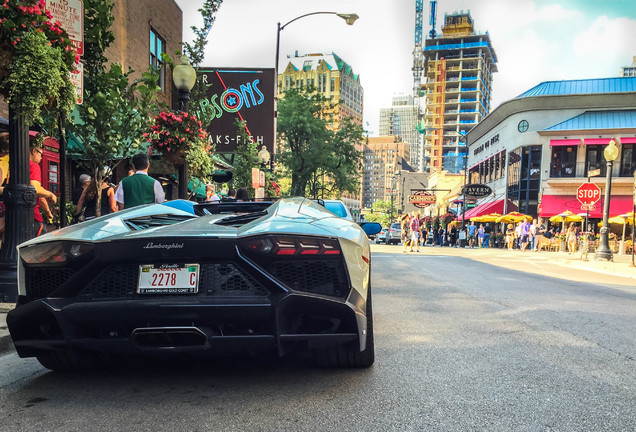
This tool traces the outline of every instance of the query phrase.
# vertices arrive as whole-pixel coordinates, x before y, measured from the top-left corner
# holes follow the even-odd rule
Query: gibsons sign
[[[234,68],[230,69],[202,68],[198,75],[198,79],[208,86],[206,90],[206,98],[200,101],[199,108],[214,117],[207,131],[216,148],[216,152],[223,153],[234,153],[243,140],[236,124],[237,120],[243,122],[245,131],[260,148],[264,145],[270,153],[274,154],[274,102],[275,74],[274,69],[252,69]]]

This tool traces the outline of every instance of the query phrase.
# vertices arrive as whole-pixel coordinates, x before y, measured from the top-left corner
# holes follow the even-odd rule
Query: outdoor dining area
[[[566,233],[569,225],[573,222],[576,233],[576,252],[590,253],[597,250],[601,238],[599,232],[603,222],[597,222],[597,229],[593,229],[590,223],[597,220],[586,220],[585,214],[576,214],[567,210],[542,221],[544,226],[536,228],[546,235],[538,236],[539,244],[535,246],[538,251],[568,252]],[[609,240],[609,247],[613,253],[624,254],[631,254],[633,246],[631,237],[634,226],[634,219],[631,212],[612,216],[607,220],[610,227]],[[505,244],[505,234],[507,224],[515,224],[525,221],[533,222],[534,217],[517,212],[511,212],[506,214],[492,213],[470,218],[476,225],[489,223],[493,228],[493,239],[490,246],[503,248]]]

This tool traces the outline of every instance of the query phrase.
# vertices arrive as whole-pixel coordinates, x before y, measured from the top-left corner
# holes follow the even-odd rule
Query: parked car
[[[392,223],[388,231],[387,240],[386,239],[387,244],[399,244],[401,241],[402,230],[401,229],[400,223]]]
[[[382,228],[382,230],[377,235],[375,241],[378,244],[383,243],[387,243],[387,235],[388,229],[386,228]]]
[[[290,198],[272,202],[224,202],[198,204],[180,200],[131,208],[58,230],[18,245],[19,300],[16,307],[7,315],[7,323],[19,357],[36,357],[43,366],[53,370],[68,370],[94,367],[112,356],[205,355],[275,351],[281,356],[294,351],[308,351],[317,364],[332,367],[368,367],[374,363],[374,344],[370,282],[370,249],[368,235],[377,234],[382,227],[378,223],[357,224],[338,217],[317,203],[303,198]]]

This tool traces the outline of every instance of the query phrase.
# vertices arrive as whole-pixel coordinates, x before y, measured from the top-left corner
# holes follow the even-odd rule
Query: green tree
[[[257,156],[257,145],[254,141],[250,139],[249,135],[245,129],[243,122],[237,119],[235,123],[241,140],[234,155],[234,169],[232,179],[229,184],[236,189],[240,188],[244,188],[248,190],[250,196],[254,196],[254,190],[251,185],[252,173],[252,168],[259,168],[260,165]]]
[[[74,122],[69,128],[82,145],[80,157],[91,171],[97,184],[97,191],[101,190],[106,168],[111,170],[122,160],[131,156],[136,152],[148,150],[143,134],[147,128],[149,113],[159,109],[154,97],[160,89],[157,83],[159,75],[151,69],[143,74],[141,78],[131,83],[130,75],[133,71],[124,72],[120,64],[112,63],[107,70],[107,59],[103,53],[114,40],[114,34],[110,29],[114,19],[112,14],[113,2],[98,0],[85,0],[84,41],[85,45],[84,70],[84,97],[83,104],[76,107]],[[97,215],[100,215],[101,194],[97,193]]]
[[[291,178],[291,194],[301,196],[308,194],[317,196],[318,184],[332,195],[337,192],[357,190],[359,170],[361,166],[361,154],[354,146],[364,140],[362,127],[346,119],[341,120],[338,129],[334,131],[332,119],[333,105],[324,97],[316,92],[292,89],[284,92],[284,98],[278,103],[278,132],[281,140],[278,161],[289,171]],[[322,180],[325,175],[326,181]]]
[[[372,204],[373,213],[365,214],[365,219],[382,224],[382,226],[389,226],[393,222],[395,217],[397,213],[395,205],[391,201],[377,200]]]

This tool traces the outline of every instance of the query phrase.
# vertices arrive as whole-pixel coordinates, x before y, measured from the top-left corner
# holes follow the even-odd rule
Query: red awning
[[[636,137],[621,137],[620,140],[621,144],[636,144]]]
[[[543,195],[539,211],[539,216],[544,217],[550,217],[561,213],[568,210],[575,214],[581,214],[586,212],[581,209],[581,204],[577,199],[575,195]],[[611,196],[609,216],[612,217],[621,214],[632,212],[633,201],[631,195]],[[595,204],[596,209],[589,212],[589,218],[603,218],[604,196]]]
[[[584,139],[584,144],[587,145],[608,145],[611,139],[612,138],[599,138],[593,139],[595,138],[587,139],[588,138]]]
[[[473,217],[481,216],[486,214],[495,213],[503,214],[504,206],[504,200],[502,199],[500,200],[492,201],[481,204],[473,208],[466,211],[464,218],[467,220]]]
[[[550,146],[577,146],[581,144],[581,139],[553,139],[555,140],[550,140]]]

